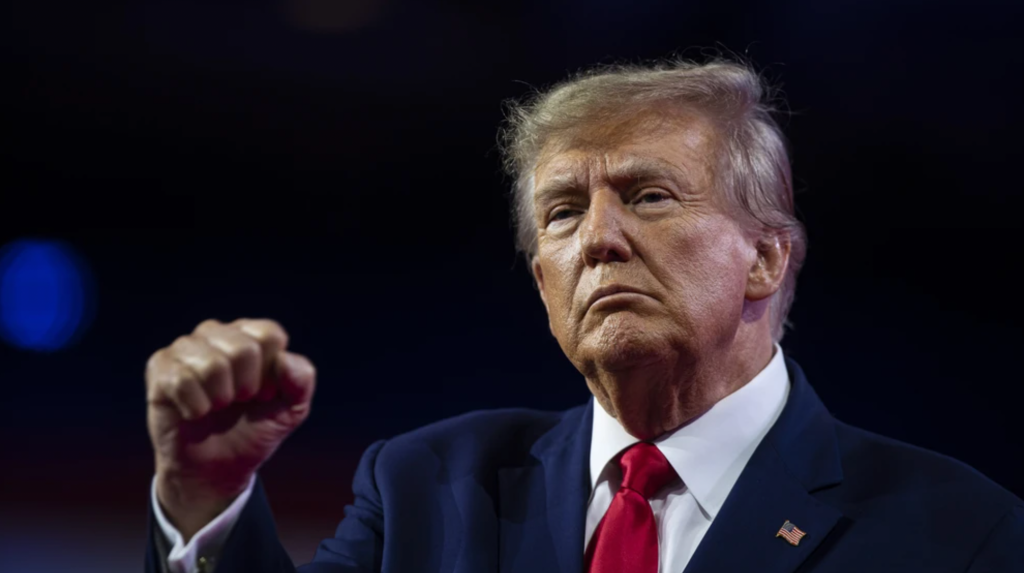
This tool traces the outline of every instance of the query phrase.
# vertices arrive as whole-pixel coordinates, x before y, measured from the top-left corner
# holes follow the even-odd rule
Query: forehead
[[[715,131],[709,120],[693,114],[668,117],[661,114],[649,114],[591,123],[552,136],[541,149],[534,173],[535,191],[547,183],[555,183],[559,180],[576,179],[592,174],[595,169],[608,177],[622,173],[634,176],[662,174],[690,178],[710,176],[716,152]]]

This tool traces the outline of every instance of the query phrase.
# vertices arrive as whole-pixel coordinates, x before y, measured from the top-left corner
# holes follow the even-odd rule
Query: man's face
[[[748,274],[758,258],[755,242],[734,218],[726,200],[715,188],[715,132],[709,122],[691,117],[644,133],[610,139],[595,132],[547,146],[534,173],[534,208],[539,248],[531,266],[548,312],[551,331],[568,357],[589,380],[598,372],[622,371],[667,360],[698,365],[703,357],[731,344],[743,315]],[[610,388],[611,393],[631,390]]]

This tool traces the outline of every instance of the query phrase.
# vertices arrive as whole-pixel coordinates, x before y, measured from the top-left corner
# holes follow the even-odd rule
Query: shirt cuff
[[[172,546],[167,559],[168,570],[172,573],[202,573],[207,570],[212,570],[215,562],[232,528],[237,521],[253,490],[256,478],[254,474],[245,490],[221,513],[199,531],[185,544],[181,534],[165,516],[158,500],[156,490],[156,477],[153,478],[151,489],[151,502],[156,520],[162,533]]]

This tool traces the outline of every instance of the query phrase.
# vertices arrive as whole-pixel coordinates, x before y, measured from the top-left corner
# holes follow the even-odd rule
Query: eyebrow
[[[667,178],[680,181],[685,178],[685,171],[678,166],[671,162],[660,158],[647,156],[629,156],[611,165],[608,170],[608,177],[612,182],[631,181],[641,181],[647,179],[662,179]],[[543,184],[535,189],[534,198],[534,204],[542,204],[564,194],[579,190],[581,186],[579,164],[575,163],[546,178]]]
[[[533,200],[535,204],[541,204],[550,201],[559,196],[578,189],[581,187],[579,174],[576,170],[575,167],[560,172],[550,177],[546,178],[543,185],[535,189]]]

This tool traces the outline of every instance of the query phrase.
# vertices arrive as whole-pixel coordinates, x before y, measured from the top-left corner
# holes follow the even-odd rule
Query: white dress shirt
[[[768,365],[748,383],[716,404],[703,415],[674,431],[653,441],[681,478],[681,482],[668,486],[656,494],[650,501],[657,525],[659,541],[659,573],[682,573],[756,448],[780,415],[788,396],[790,383],[781,348],[776,344],[774,354]],[[586,515],[584,551],[599,523],[608,509],[621,482],[621,474],[616,458],[625,449],[639,441],[628,433],[595,400],[590,457],[591,495]],[[152,492],[152,503],[159,527],[172,545],[168,560],[169,572],[174,573],[199,573],[199,558],[211,561],[216,557],[252,492],[254,478],[244,493],[186,544],[180,534],[165,517],[157,500],[154,477]]]
[[[717,403],[703,415],[672,432],[653,440],[682,480],[664,488],[649,500],[655,517],[659,542],[659,573],[682,573],[722,506],[756,448],[780,415],[788,396],[790,384],[781,349],[777,344],[773,357],[767,366],[748,383]],[[595,400],[590,461],[592,492],[587,511],[584,547],[589,543],[594,531],[608,509],[621,483],[622,476],[616,457],[625,449],[639,441],[628,433]]]

